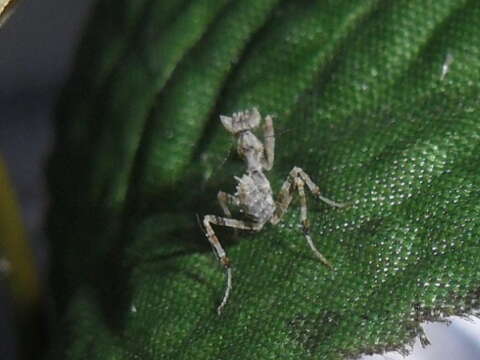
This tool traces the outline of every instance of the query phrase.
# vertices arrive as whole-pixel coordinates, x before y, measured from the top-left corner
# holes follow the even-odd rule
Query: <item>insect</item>
[[[278,224],[290,205],[296,190],[300,198],[300,215],[303,232],[308,244],[315,255],[327,266],[332,268],[331,264],[318,250],[315,246],[310,235],[305,192],[305,186],[318,198],[330,205],[339,208],[345,206],[321,196],[319,188],[301,168],[295,167],[291,170],[279,193],[277,202],[275,201],[270,183],[264,172],[272,169],[274,161],[275,136],[274,135],[273,118],[269,115],[265,117],[263,127],[263,144],[252,131],[260,126],[262,118],[258,110],[254,108],[241,112],[235,113],[231,116],[220,116],[221,122],[227,131],[235,137],[237,145],[237,152],[244,161],[247,170],[242,177],[234,177],[238,183],[234,195],[219,191],[217,197],[225,217],[213,215],[204,215],[203,222],[206,236],[214,249],[221,265],[225,268],[227,284],[223,298],[217,309],[219,316],[228,300],[232,287],[232,276],[231,263],[213,229],[212,225],[223,226],[241,230],[260,231],[268,222],[274,225]],[[233,206],[239,209],[245,220],[233,219],[229,206]]]

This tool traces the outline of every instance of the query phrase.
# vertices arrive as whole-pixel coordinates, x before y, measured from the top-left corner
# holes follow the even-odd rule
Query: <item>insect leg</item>
[[[331,268],[332,267],[330,263],[318,250],[315,246],[310,235],[309,224],[307,214],[307,205],[304,187],[305,183],[301,177],[300,172],[306,175],[311,184],[316,186],[302,169],[295,167],[290,171],[288,178],[283,184],[279,194],[279,201],[274,215],[270,221],[274,225],[278,223],[286,212],[293,197],[293,191],[298,190],[301,206],[300,213],[303,232],[308,244],[316,256],[327,266]]]
[[[270,222],[274,225],[280,222],[281,219],[287,210],[293,198],[292,194],[293,178],[289,175],[285,182],[283,183],[278,196],[278,200],[276,206],[275,212]]]
[[[346,204],[340,203],[338,203],[325,197],[320,194],[320,190],[318,186],[314,183],[306,172],[302,169],[298,167],[294,167],[291,172],[296,174],[293,176],[298,176],[302,178],[302,179],[306,184],[312,193],[318,198],[328,204],[335,207],[341,208],[345,206],[346,206]]]
[[[265,122],[263,128],[264,136],[264,140],[265,156],[266,158],[263,165],[264,169],[268,171],[272,169],[274,161],[274,157],[275,139],[273,123],[271,115],[266,115]]]
[[[314,253],[324,264],[330,268],[332,268],[331,264],[319,251],[315,246],[310,235],[310,228],[308,219],[307,214],[307,206],[306,197],[304,189],[304,182],[298,176],[295,180],[295,185],[298,190],[301,204],[300,215],[302,226],[303,232],[309,246]]]
[[[221,303],[217,309],[218,314],[220,315],[223,308],[227,303],[232,287],[232,281],[231,264],[229,259],[226,255],[226,253],[212,228],[211,224],[222,226],[230,227],[243,230],[258,230],[258,226],[254,224],[250,224],[243,221],[234,219],[221,217],[213,215],[206,215],[203,220],[203,224],[205,228],[207,237],[210,243],[215,250],[217,256],[220,262],[226,270],[227,284],[225,292]]]
[[[239,206],[239,202],[238,198],[222,191],[218,191],[217,198],[220,205],[226,217],[232,217],[231,212],[228,206],[230,203],[230,205]]]

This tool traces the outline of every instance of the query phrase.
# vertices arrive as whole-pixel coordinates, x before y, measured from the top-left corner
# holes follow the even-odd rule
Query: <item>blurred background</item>
[[[27,236],[37,262],[39,277],[43,282],[46,278],[46,271],[48,263],[48,243],[45,237],[43,223],[48,202],[44,170],[53,139],[52,117],[56,99],[66,79],[71,68],[76,47],[93,1],[55,0],[24,0],[19,2],[16,10],[0,30],[0,155],[5,162],[9,177],[21,206],[21,212],[26,229]],[[17,341],[20,337],[14,323],[18,321],[5,277],[0,275],[0,360],[18,360]],[[0,254],[0,267],[8,271],[10,265]],[[40,327],[36,330],[46,331]]]
[[[43,223],[48,203],[44,172],[46,162],[53,140],[53,111],[57,97],[71,70],[74,53],[94,1],[54,0],[24,0],[19,2],[15,13],[0,30],[0,155],[4,160],[12,183],[21,207],[21,212],[27,233],[27,238],[32,248],[38,267],[37,271],[41,280],[45,282],[48,264],[48,243],[44,233]],[[452,318],[451,325],[439,323],[424,324],[423,328],[432,345],[423,348],[417,339],[412,354],[405,358],[411,360],[448,360],[453,359],[480,360],[480,320]],[[19,335],[15,325],[14,307],[5,278],[9,267],[8,260],[0,254],[0,360],[13,360],[18,358],[17,344]],[[363,356],[364,360],[395,359],[404,359],[399,353],[390,353],[382,355]]]

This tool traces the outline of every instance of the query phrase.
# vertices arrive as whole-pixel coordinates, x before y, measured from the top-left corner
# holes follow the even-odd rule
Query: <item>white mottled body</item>
[[[244,160],[247,169],[245,174],[241,177],[234,177],[238,182],[235,195],[231,195],[221,191],[218,194],[218,200],[226,217],[221,217],[213,215],[206,215],[203,220],[207,237],[214,249],[221,263],[227,271],[227,287],[222,301],[217,310],[220,314],[228,299],[232,286],[231,266],[230,261],[213,230],[212,224],[244,230],[260,231],[267,222],[277,224],[288,208],[296,189],[299,193],[301,205],[301,220],[304,234],[311,249],[322,262],[331,268],[330,264],[325,258],[315,247],[309,233],[306,200],[304,188],[305,184],[313,194],[323,201],[333,206],[342,207],[343,205],[332,201],[320,195],[320,189],[301,168],[294,167],[280,190],[279,199],[275,203],[270,183],[264,172],[271,170],[274,160],[274,151],[275,141],[272,117],[266,116],[263,128],[264,136],[264,144],[259,140],[252,130],[260,126],[261,116],[256,108],[249,111],[234,113],[231,117],[220,116],[223,126],[237,138],[237,151]],[[230,205],[237,207],[247,220],[239,220],[231,218]]]
[[[270,184],[265,175],[262,172],[254,171],[243,175],[241,178],[236,177],[238,182],[237,189],[235,196],[238,197],[240,207],[244,215],[259,226],[264,224],[270,220],[274,214],[276,208]]]

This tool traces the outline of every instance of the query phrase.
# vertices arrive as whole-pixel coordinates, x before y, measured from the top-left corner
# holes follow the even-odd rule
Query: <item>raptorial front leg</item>
[[[315,246],[310,235],[309,223],[307,215],[307,204],[305,191],[304,189],[306,184],[312,193],[321,200],[332,206],[339,207],[343,207],[344,205],[333,201],[320,195],[320,191],[318,187],[302,169],[294,166],[287,179],[282,186],[278,197],[279,199],[275,213],[271,220],[271,224],[277,224],[281,219],[287,210],[292,200],[294,191],[298,190],[301,205],[300,214],[303,232],[308,244],[316,256],[326,265],[331,268],[333,267],[328,260],[321,254]]]
[[[218,191],[217,198],[220,205],[225,216],[231,218],[232,216],[229,206],[230,205],[232,205],[238,207],[239,205],[239,200],[236,196],[226,193],[222,191]],[[238,229],[234,227],[234,237],[236,238],[238,235]]]
[[[265,160],[263,165],[264,169],[268,171],[272,169],[274,161],[275,137],[274,133],[273,120],[271,116],[267,114],[263,128],[264,143],[265,151]]]
[[[239,202],[238,198],[230,194],[226,193],[222,191],[218,191],[217,198],[220,205],[225,215],[225,216],[230,217],[232,216],[231,212],[228,206],[229,205],[239,206]]]
[[[230,227],[243,230],[258,230],[258,227],[254,224],[250,224],[244,221],[212,215],[206,215],[203,220],[203,224],[205,228],[207,238],[214,249],[217,256],[220,262],[226,270],[227,278],[227,284],[223,299],[217,310],[218,314],[220,315],[223,308],[226,304],[232,288],[232,283],[231,264],[229,259],[226,254],[226,253],[212,228],[211,224],[222,226]]]

